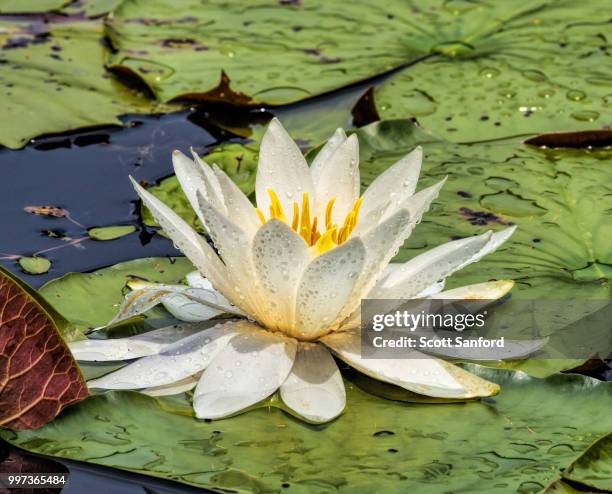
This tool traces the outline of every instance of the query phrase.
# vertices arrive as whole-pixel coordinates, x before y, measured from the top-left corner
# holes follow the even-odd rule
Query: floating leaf
[[[576,460],[564,473],[564,478],[581,484],[587,487],[609,492],[612,491],[612,434],[611,434],[599,440]]]
[[[245,194],[250,195],[254,192],[254,187],[258,156],[258,149],[252,146],[234,143],[226,143],[217,147],[203,158],[209,165],[216,164],[227,173],[242,190]],[[175,176],[171,176],[161,181],[159,185],[149,188],[148,191],[170,206],[186,221],[201,232],[202,226],[184,194]],[[148,209],[143,207],[141,213],[145,226],[158,226]]]
[[[47,273],[51,266],[51,261],[46,258],[41,256],[37,256],[29,257],[24,256],[19,258],[18,263],[23,271],[25,273],[34,275]]]
[[[587,0],[582,2],[521,0],[509,2],[437,0],[425,3],[412,1],[411,27],[419,26],[419,35],[404,38],[408,48],[417,47],[434,55],[391,76],[374,91],[375,108],[381,119],[416,117],[423,126],[454,142],[480,141],[547,131],[593,129],[608,126],[611,122],[610,89],[612,85],[612,74],[605,32],[609,30],[608,18],[601,11],[602,3],[598,0]]]
[[[481,492],[492,493],[537,492],[562,475],[560,469],[568,465],[597,439],[612,429],[612,423],[607,404],[612,396],[612,384],[577,375],[560,375],[541,380],[510,371],[489,370],[475,366],[468,369],[502,385],[502,391],[495,399],[459,404],[407,404],[376,397],[347,384],[347,409],[338,419],[326,426],[311,427],[267,406],[235,417],[211,423],[194,419],[185,395],[156,399],[134,392],[110,392],[88,398],[54,421],[52,425],[36,431],[16,433],[4,432],[1,436],[16,446],[47,455],[55,455],[174,480],[204,488],[236,490],[242,492],[277,492],[284,487],[297,492],[417,492],[425,494],[445,492]]]
[[[136,0],[122,3],[114,12],[108,23],[108,35],[116,51],[109,56],[109,65],[114,69],[131,73],[148,85],[159,100],[166,101],[183,98],[223,101],[238,104],[285,104],[336,89],[383,72],[412,60],[421,53],[410,48],[406,41],[411,32],[410,21],[413,15],[403,1],[392,1],[382,9],[366,0],[353,1],[350,10],[342,1],[310,2],[262,2],[220,1],[176,0],[170,9],[165,0]]]
[[[0,13],[5,14],[9,13],[12,14],[19,14],[40,13],[60,9],[67,4],[72,3],[70,0],[30,0],[26,1],[22,0],[3,0],[0,6]]]
[[[5,68],[0,84],[0,109],[3,115],[0,125],[0,144],[13,148],[21,147],[32,137],[46,133],[61,132],[81,127],[100,125],[121,124],[117,116],[124,113],[153,111],[148,99],[118,83],[106,73],[103,65],[104,47],[100,40],[102,36],[102,21],[67,21],[49,24],[33,19],[0,21],[0,63]]]
[[[117,239],[134,232],[136,230],[135,226],[131,225],[122,225],[118,226],[97,227],[89,229],[88,232],[89,237],[95,240],[104,241]]]
[[[4,269],[0,267],[0,305],[3,309],[0,313],[0,425],[17,430],[37,428],[54,418],[64,406],[87,397],[87,388],[76,363],[60,335],[58,323],[54,321],[53,312],[49,312],[32,294],[32,290],[24,288],[24,284],[16,279]]]

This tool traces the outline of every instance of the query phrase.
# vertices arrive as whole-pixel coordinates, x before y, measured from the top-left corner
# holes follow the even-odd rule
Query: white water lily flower
[[[214,419],[233,415],[280,390],[280,397],[292,411],[309,422],[327,422],[340,414],[346,405],[343,381],[332,354],[371,377],[430,397],[467,398],[496,394],[498,387],[440,359],[412,351],[403,359],[364,359],[360,353],[360,301],[365,298],[405,299],[454,297],[496,299],[510,291],[513,282],[501,281],[471,285],[451,294],[442,292],[444,278],[496,249],[512,234],[514,228],[448,242],[402,264],[388,264],[437,195],[445,180],[415,193],[423,156],[419,147],[383,172],[360,197],[358,139],[338,129],[310,165],[277,119],[273,119],[262,141],[256,180],[257,209],[227,175],[215,165],[211,167],[194,154],[194,161],[177,151],[173,155],[174,170],[188,200],[214,242],[214,248],[173,211],[133,181],[138,195],[174,243],[198,269],[186,277],[188,285],[135,284],[112,323],[146,311],[160,302],[184,324],[126,338],[77,342],[70,345],[78,360],[105,360],[138,359],[117,371],[89,382],[91,387],[106,389],[139,389],[154,395],[180,393],[195,387],[193,402],[196,417]],[[237,317],[214,324],[202,322],[223,313]]]

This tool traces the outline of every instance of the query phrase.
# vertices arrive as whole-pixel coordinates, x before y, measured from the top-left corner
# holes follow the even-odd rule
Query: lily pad
[[[39,274],[43,274],[48,272],[51,266],[51,261],[44,257],[40,256],[36,256],[30,257],[25,256],[19,258],[18,263],[23,272],[34,275]]]
[[[592,129],[609,126],[612,121],[612,109],[610,98],[612,82],[606,33],[609,29],[608,19],[601,13],[601,1],[525,1],[497,2],[450,0],[439,0],[431,2],[411,2],[413,13],[411,26],[419,25],[420,34],[415,38],[405,37],[406,45],[436,54],[393,75],[374,90],[375,115],[383,119],[415,117],[427,128],[454,142],[480,141],[547,131]]]
[[[113,240],[124,236],[134,232],[136,230],[135,226],[131,225],[121,225],[117,226],[97,227],[88,230],[89,237],[95,240],[104,241]]]
[[[150,100],[138,92],[128,89],[106,73],[103,64],[105,48],[100,41],[103,34],[101,21],[70,21],[48,24],[36,19],[18,20],[0,20],[0,63],[5,69],[0,80],[0,108],[4,117],[0,123],[0,144],[13,148],[21,147],[31,138],[40,134],[61,132],[81,127],[104,125],[121,125],[118,115],[130,112],[149,112],[153,110]]]
[[[258,156],[258,149],[252,145],[235,143],[225,143],[217,147],[203,158],[209,165],[216,164],[227,173],[246,195],[252,195],[254,191],[255,178]],[[173,175],[163,180],[157,185],[147,190],[153,194],[175,210],[182,218],[199,231],[203,231],[201,224],[179,185],[177,178]],[[158,226],[147,208],[141,207],[141,213],[144,224],[148,226]]]
[[[127,282],[131,279],[141,279],[163,283],[177,283],[183,279],[186,274],[194,269],[186,259],[182,258],[146,258],[122,263],[90,273],[69,273],[47,283],[39,290],[41,295],[80,330],[87,328],[103,326],[114,317],[123,298],[123,291]],[[159,312],[153,313],[152,316],[161,315],[161,308]]]
[[[297,492],[401,492],[438,493],[442,490],[455,492],[520,493],[537,492],[561,476],[561,470],[612,428],[607,404],[612,396],[612,384],[577,375],[560,375],[542,380],[519,373],[473,367],[471,371],[503,385],[501,394],[493,400],[460,404],[409,404],[376,398],[348,383],[346,412],[328,426],[309,426],[293,419],[276,408],[260,408],[226,420],[209,422],[194,419],[185,397],[153,398],[133,392],[112,392],[92,397],[70,408],[50,425],[37,430],[17,433],[4,430],[0,435],[16,446],[39,453],[85,461],[174,480],[204,488],[233,489],[242,492],[277,492],[284,487]]]
[[[4,0],[0,6],[0,13],[5,14],[9,13],[12,14],[19,14],[40,13],[60,9],[67,4],[72,2],[69,0],[30,0],[26,1],[20,0]]]
[[[415,59],[423,52],[411,48],[406,41],[411,32],[410,22],[413,14],[403,1],[392,0],[382,9],[366,0],[354,1],[349,8],[342,1],[308,2],[290,1],[262,2],[175,0],[171,6],[164,0],[133,0],[122,3],[114,12],[108,23],[108,34],[116,52],[109,55],[109,66],[117,70],[127,71],[142,80],[162,102],[178,99],[203,99],[244,105],[267,104],[286,104],[336,89],[381,73]]]
[[[608,435],[598,441],[582,455],[568,468],[564,474],[564,478],[577,482],[590,488],[598,489],[604,491],[612,491],[612,435]]]

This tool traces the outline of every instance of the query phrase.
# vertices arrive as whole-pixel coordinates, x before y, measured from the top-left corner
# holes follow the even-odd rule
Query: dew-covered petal
[[[311,201],[315,201],[314,188],[308,165],[300,150],[282,126],[279,120],[274,117],[270,123],[261,143],[256,178],[256,195],[257,207],[267,215],[270,205],[269,188],[273,189],[277,195],[286,215],[291,214],[294,202],[301,203],[303,192],[308,193]]]
[[[164,308],[177,319],[188,322],[192,322],[205,321],[215,317],[225,312],[225,310],[221,310],[195,301],[184,295],[179,293],[165,296],[162,301]],[[192,289],[192,292],[197,290],[200,293],[206,294],[217,293],[212,291],[197,289]],[[225,298],[225,303],[229,304]]]
[[[190,150],[194,160],[194,163],[200,167],[206,179],[205,183],[206,185],[205,189],[201,192],[210,203],[219,210],[225,214],[226,213],[225,204],[225,200],[222,187],[220,185],[218,178],[209,165],[197,154],[192,147]],[[197,204],[197,192],[194,197],[196,206]]]
[[[319,181],[319,177],[321,170],[335,151],[347,138],[345,131],[341,128],[337,128],[333,135],[330,137],[312,161],[310,166],[310,170],[313,181],[315,184]]]
[[[275,392],[285,380],[293,365],[297,345],[295,339],[283,337],[277,333],[271,333],[245,321],[240,321],[240,326],[242,330],[216,357],[209,367],[204,372],[194,392],[193,405],[197,418],[212,419],[225,417],[236,413],[260,401]]]
[[[410,153],[402,158],[378,176],[370,185],[364,193],[359,216],[367,222],[371,212],[381,208],[385,209],[396,203],[400,208],[405,198],[410,197],[415,191],[421,167],[423,153],[420,145]],[[376,223],[363,225],[370,229]]]
[[[156,354],[162,350],[170,344],[203,330],[202,325],[194,324],[178,324],[153,330],[140,334],[124,338],[98,339],[91,339],[69,342],[69,347],[76,360],[83,361],[99,361],[97,362],[124,360],[138,358]]]
[[[351,296],[362,271],[366,256],[366,250],[361,239],[355,238],[313,259],[305,270],[300,281],[297,294],[296,311],[296,333],[302,339],[313,339],[329,328],[332,323],[337,319],[341,311]]]
[[[327,159],[325,163],[313,170],[313,178],[317,203],[316,210],[318,218],[325,218],[326,206],[331,199],[335,198],[332,213],[332,222],[341,226],[346,216],[359,196],[360,189],[359,158],[359,145],[357,136],[354,134],[343,141]]]
[[[361,338],[358,332],[351,333],[345,332],[336,332],[322,338],[321,342],[330,348],[334,354],[359,371],[375,379],[393,384],[413,392],[428,396],[444,398],[469,398],[494,395],[499,391],[499,386],[482,379],[458,367],[436,358],[428,356],[415,350],[406,349],[404,353],[405,358],[361,358]]]
[[[260,282],[263,295],[269,302],[271,312],[268,319],[275,325],[271,328],[286,328],[294,325],[297,288],[303,272],[310,260],[309,249],[304,240],[287,225],[279,220],[273,219],[261,227],[253,239],[253,253],[254,265]]]
[[[222,191],[225,203],[227,214],[231,221],[242,227],[249,237],[253,236],[261,225],[261,222],[252,203],[248,198],[230,177],[222,170],[217,166],[213,164],[213,169]]]
[[[140,389],[168,385],[184,379],[205,369],[216,356],[237,333],[232,329],[236,322],[232,321],[209,328],[187,337],[167,346],[155,355],[144,357],[116,371],[88,383],[90,388],[113,389]]]
[[[195,162],[176,149],[172,155],[173,166],[175,174],[188,201],[202,223],[204,224],[204,219],[201,213],[197,200],[197,193],[199,192],[218,208],[224,209],[224,205],[223,197],[218,194],[218,184],[213,185],[211,180],[218,181],[209,166],[205,163],[200,164]]]
[[[174,243],[201,273],[211,280],[215,288],[225,294],[228,287],[226,282],[227,276],[225,267],[211,246],[179,216],[162,202],[139,185],[134,179],[130,177],[134,187],[144,204],[150,211],[155,219]]]
[[[292,370],[280,388],[281,398],[288,407],[310,423],[323,423],[333,419],[342,413],[346,402],[345,390],[342,377],[333,358],[327,349],[322,344],[308,343],[299,343],[298,348]]]
[[[459,287],[454,289],[428,294],[428,298],[443,300],[496,300],[501,298],[511,291],[514,285],[513,280],[499,280],[495,281],[491,281]]]
[[[192,271],[185,276],[185,279],[188,285],[193,288],[198,288],[210,290],[214,289],[210,281],[200,273],[197,271]]]
[[[411,259],[395,270],[390,275],[379,282],[368,296],[370,298],[402,299],[413,298],[429,286],[438,281],[443,279],[462,267],[476,257],[491,239],[491,231],[481,235],[462,239],[443,244]]]
[[[183,393],[194,389],[201,375],[201,372],[171,384],[152,387],[141,390],[141,392],[150,396],[169,396]]]

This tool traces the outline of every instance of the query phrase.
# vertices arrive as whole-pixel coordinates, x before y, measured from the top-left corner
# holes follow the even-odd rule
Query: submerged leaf
[[[134,232],[136,229],[136,227],[132,225],[122,225],[118,226],[96,227],[88,230],[88,234],[90,238],[94,240],[105,241],[117,239]]]
[[[0,425],[17,430],[37,428],[54,418],[67,405],[87,397],[87,388],[78,367],[60,334],[58,326],[52,316],[22,284],[0,267],[0,362]]]

